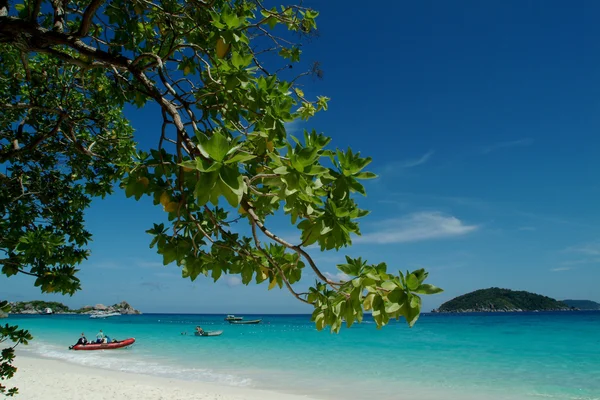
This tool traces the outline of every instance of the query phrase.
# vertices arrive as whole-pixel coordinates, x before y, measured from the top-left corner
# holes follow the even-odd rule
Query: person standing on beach
[[[103,340],[105,336],[102,330],[100,330],[98,334],[96,336],[96,342],[98,343],[102,343]]]

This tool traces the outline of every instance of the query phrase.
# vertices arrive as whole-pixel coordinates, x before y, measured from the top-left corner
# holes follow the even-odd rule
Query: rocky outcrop
[[[95,314],[100,313],[104,314],[113,313],[118,313],[130,315],[142,314],[140,311],[135,309],[125,301],[120,302],[120,303],[110,306],[99,304],[92,306],[87,305],[77,310],[72,310],[60,303],[52,302],[50,308],[57,314]],[[43,314],[45,308],[47,308],[50,303],[40,302],[42,301],[34,301],[30,302],[22,302],[12,303],[12,308],[11,313],[18,314]]]
[[[8,316],[8,314],[1,310],[0,311],[0,319],[5,318],[9,317]]]
[[[142,313],[138,310],[134,309],[131,305],[124,301],[120,303],[116,304],[110,307],[115,309],[115,311],[122,313],[120,314],[125,314],[129,315],[132,314],[136,315]]]

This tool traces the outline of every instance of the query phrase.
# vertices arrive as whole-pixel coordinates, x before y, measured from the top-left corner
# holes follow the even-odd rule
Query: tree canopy
[[[42,291],[71,294],[81,288],[76,275],[78,265],[89,256],[86,246],[92,235],[84,227],[83,213],[93,197],[109,195],[118,182],[128,197],[149,196],[168,216],[169,224],[155,223],[147,232],[154,236],[150,245],[162,256],[165,264],[177,264],[186,279],[206,275],[217,281],[224,274],[239,274],[244,284],[265,282],[267,288],[285,288],[300,301],[313,305],[315,326],[338,332],[344,321],[349,326],[362,320],[364,311],[371,311],[379,328],[393,318],[404,317],[412,326],[420,314],[421,295],[439,292],[437,287],[423,283],[428,274],[423,270],[391,273],[385,263],[375,264],[349,257],[337,268],[350,277],[345,281],[334,281],[325,275],[305,248],[314,244],[324,251],[346,248],[360,232],[358,220],[369,213],[358,206],[354,196],[366,194],[362,181],[376,177],[366,169],[372,159],[350,149],[333,148],[330,137],[312,130],[297,138],[286,133],[286,124],[328,109],[328,97],[307,98],[300,84],[304,76],[321,76],[320,66],[301,62],[302,46],[315,35],[318,12],[301,4],[272,7],[258,0],[91,0],[14,1],[0,0],[0,157],[0,243],[2,273],[9,276],[19,273],[33,275]],[[147,153],[137,149],[132,128],[123,110],[126,104],[141,108],[150,102],[159,107],[163,124],[154,132],[143,132],[156,138],[156,147]],[[283,214],[299,230],[300,242],[291,243],[269,229],[269,220]],[[307,268],[318,278],[310,290],[299,293],[294,286]],[[232,229],[234,221],[247,226],[247,235]]]

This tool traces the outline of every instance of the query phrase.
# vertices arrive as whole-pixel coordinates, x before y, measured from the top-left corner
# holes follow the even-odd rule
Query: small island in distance
[[[443,304],[437,309],[431,311],[435,313],[457,313],[480,312],[512,312],[535,311],[570,311],[579,308],[546,296],[524,291],[516,291],[508,289],[497,288],[493,288],[483,289],[477,290],[455,298]]]
[[[600,310],[600,303],[588,300],[579,300],[565,299],[567,300],[563,300],[563,303],[567,304],[568,306],[576,308],[580,310]]]

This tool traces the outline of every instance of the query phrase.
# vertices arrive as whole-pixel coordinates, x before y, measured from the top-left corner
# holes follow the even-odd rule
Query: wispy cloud
[[[567,248],[567,251],[570,252],[588,255],[593,256],[600,256],[600,240],[595,242],[591,242],[578,245]]]
[[[519,231],[536,231],[537,229],[537,228],[530,226],[523,226],[518,228]]]
[[[532,138],[525,138],[517,140],[496,143],[482,148],[481,151],[484,154],[488,154],[494,151],[508,148],[519,147],[524,147],[532,145],[534,141]]]
[[[405,174],[410,169],[422,165],[426,163],[431,159],[435,152],[431,150],[418,158],[415,158],[403,160],[399,160],[390,162],[383,167],[378,173],[382,176],[387,175],[392,175]]]
[[[569,260],[562,262],[561,261],[561,265],[566,265],[570,266],[575,265],[583,265],[596,264],[600,263],[600,257],[596,257],[598,258],[587,258],[575,260]]]
[[[291,122],[288,122],[284,123],[284,126],[288,135],[297,133],[303,131],[302,124],[303,126],[303,121],[298,119]]]
[[[140,286],[148,288],[151,291],[160,291],[165,288],[167,287],[163,285],[163,284],[159,282],[145,281],[140,284]]]
[[[153,268],[164,267],[164,266],[161,262],[153,260],[149,260],[138,258],[131,258],[130,260],[132,264],[133,264],[138,267],[147,268]]]
[[[337,281],[346,281],[350,280],[350,276],[340,271],[334,274],[327,272],[324,273],[326,277],[332,280]]]
[[[232,275],[228,275],[230,276],[226,276],[224,280],[225,284],[229,287],[234,287],[240,285],[242,282],[240,277]]]
[[[555,272],[561,272],[571,270],[575,268],[571,267],[556,267],[558,268],[554,268],[550,269],[550,271]]]
[[[417,167],[418,166],[427,163],[431,158],[434,154],[435,152],[434,150],[430,150],[419,158],[405,160],[394,163],[396,167],[404,169],[409,168]]]
[[[378,244],[401,243],[462,236],[475,231],[480,227],[476,225],[468,225],[456,217],[438,212],[416,212],[400,218],[387,220],[379,224],[380,229],[376,232],[366,234],[353,240],[356,243],[373,243]]]

